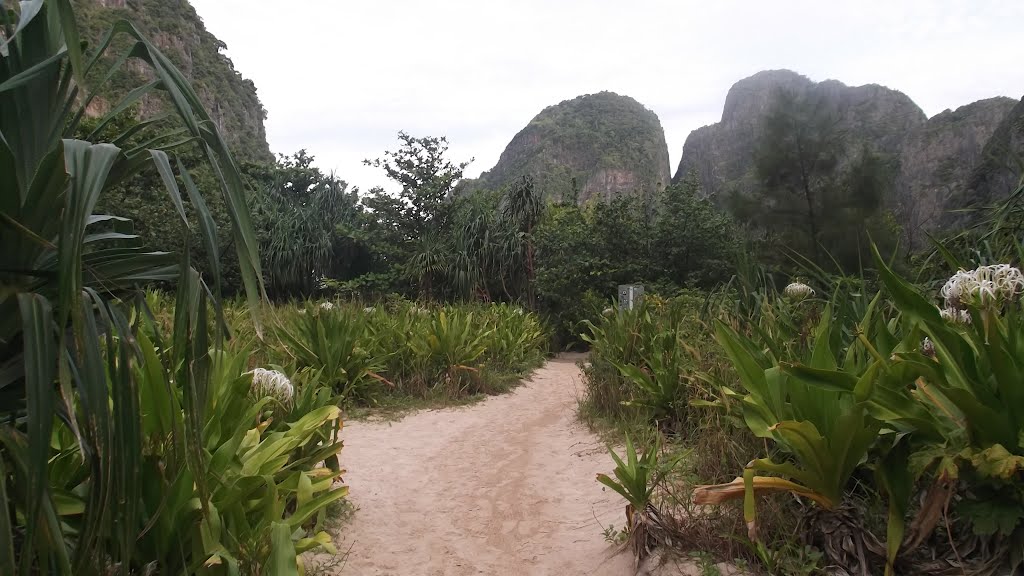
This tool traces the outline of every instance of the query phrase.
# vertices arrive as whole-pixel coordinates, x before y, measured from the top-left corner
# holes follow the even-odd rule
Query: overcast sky
[[[605,0],[361,0],[191,0],[210,31],[225,42],[237,70],[255,83],[268,115],[266,126],[271,150],[288,154],[304,148],[317,157],[317,165],[364,189],[387,183],[382,173],[360,163],[396,146],[399,129],[417,136],[448,136],[453,160],[476,159],[466,171],[469,177],[492,167],[510,139],[546,106],[584,94],[608,90],[633,97],[658,114],[665,131],[674,172],[689,131],[719,120],[727,90],[736,81],[764,69],[789,68],[818,81],[833,78],[850,85],[877,83],[905,92],[929,115],[998,94],[1020,99],[1024,91],[1020,27],[1024,22],[1024,0],[761,1]]]

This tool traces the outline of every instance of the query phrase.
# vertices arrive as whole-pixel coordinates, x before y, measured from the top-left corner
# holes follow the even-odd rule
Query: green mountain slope
[[[493,168],[482,174],[479,180],[467,183],[467,187],[499,188],[524,175],[532,175],[547,197],[566,198],[575,193],[580,203],[592,198],[607,200],[623,194],[652,195],[669,183],[670,171],[667,147],[663,129],[657,116],[634,99],[609,92],[581,96],[546,108],[512,139]]]
[[[81,25],[83,38],[94,48],[114,23],[122,19],[129,19],[164,52],[191,82],[238,160],[268,161],[273,159],[266,138],[264,123],[266,113],[258,97],[255,85],[236,71],[230,59],[222,53],[226,46],[206,29],[194,8],[185,0],[77,0],[75,10]],[[108,91],[92,102],[90,112],[98,116],[116,105],[128,90],[149,78],[149,71],[143,66],[132,65],[122,70],[113,80]],[[146,97],[137,110],[141,118],[149,118],[159,114],[166,107],[159,97]],[[126,40],[122,39],[122,49]]]

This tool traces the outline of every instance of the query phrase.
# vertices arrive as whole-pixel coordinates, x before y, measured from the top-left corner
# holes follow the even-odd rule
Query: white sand
[[[618,554],[603,538],[601,525],[623,525],[625,501],[595,481],[597,472],[610,472],[613,466],[602,442],[575,420],[576,396],[581,385],[574,355],[553,360],[536,372],[531,380],[511,393],[468,407],[418,412],[396,422],[353,422],[345,428],[342,461],[351,501],[359,509],[336,538],[340,550],[352,549],[342,575],[633,575],[630,553]]]

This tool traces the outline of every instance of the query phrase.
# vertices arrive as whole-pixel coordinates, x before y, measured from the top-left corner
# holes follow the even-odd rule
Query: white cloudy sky
[[[510,139],[545,106],[584,94],[608,90],[633,97],[658,114],[665,129],[673,171],[689,131],[719,119],[726,93],[733,82],[763,69],[790,68],[818,81],[832,77],[851,85],[876,83],[904,91],[930,115],[996,94],[1020,98],[1024,92],[1019,36],[1024,17],[1023,0],[760,1],[686,0],[191,0],[210,31],[224,41],[237,70],[254,81],[268,113],[267,130],[272,151],[287,154],[304,147],[317,157],[317,164],[363,189],[387,183],[381,173],[360,163],[396,146],[399,129],[417,136],[447,135],[454,160],[476,157],[466,176],[491,168]]]

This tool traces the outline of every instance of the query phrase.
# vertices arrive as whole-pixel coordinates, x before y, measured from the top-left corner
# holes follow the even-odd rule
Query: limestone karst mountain
[[[575,193],[580,203],[593,198],[607,200],[623,194],[654,195],[670,182],[670,167],[664,131],[656,114],[631,98],[610,92],[582,96],[545,108],[510,141],[495,166],[482,174],[478,180],[466,183],[470,187],[499,188],[524,175],[533,176],[537,184],[548,197],[563,198]]]
[[[238,160],[268,161],[273,159],[267,141],[264,125],[266,113],[258,97],[255,84],[236,71],[231,61],[223,52],[225,44],[208,31],[193,7],[187,0],[79,0],[74,7],[83,37],[92,48],[98,45],[113,23],[123,19],[131,20],[176,65],[189,80]],[[107,90],[90,104],[91,112],[96,115],[103,114],[118,102],[130,89],[145,83],[151,77],[144,64],[130,61],[107,85]],[[146,95],[141,102],[137,111],[141,118],[150,118],[162,112],[166,104],[157,95]],[[122,45],[128,41],[122,36]]]

